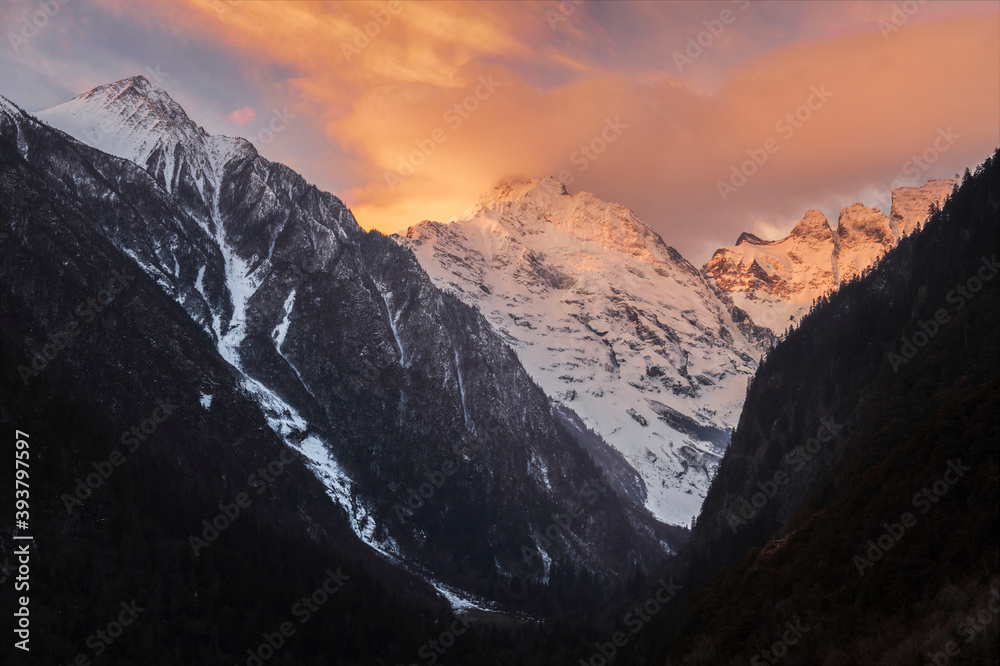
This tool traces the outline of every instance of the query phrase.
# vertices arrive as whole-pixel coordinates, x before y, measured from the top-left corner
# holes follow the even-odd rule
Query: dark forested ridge
[[[1000,151],[966,177],[941,210],[933,214],[922,231],[905,238],[874,267],[824,300],[768,355],[749,387],[743,414],[685,551],[671,568],[685,583],[685,594],[653,631],[647,663],[698,664],[769,663],[769,658],[791,664],[921,664],[940,654],[955,663],[995,663],[998,654],[995,610],[989,612],[991,590],[998,588],[998,495],[1000,280],[997,276],[1000,187]],[[992,623],[969,623],[979,610],[992,614]]]

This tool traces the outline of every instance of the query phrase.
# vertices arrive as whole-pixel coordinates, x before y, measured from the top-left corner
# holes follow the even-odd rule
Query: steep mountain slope
[[[510,351],[481,317],[455,299],[436,290],[409,252],[377,233],[364,233],[340,200],[311,186],[286,167],[266,161],[244,140],[212,137],[196,127],[166,93],[138,77],[102,87],[43,115],[83,140],[89,136],[139,163],[116,159],[61,138],[47,127],[5,105],[3,132],[19,157],[65,195],[50,204],[57,212],[65,206],[91,209],[87,233],[104,237],[182,308],[208,345],[226,360],[236,382],[261,407],[271,430],[306,461],[330,498],[308,511],[344,512],[354,533],[389,562],[465,590],[515,603],[527,602],[526,589],[511,590],[511,580],[552,581],[581,570],[618,582],[669,552],[653,520],[609,492],[554,539],[538,539],[601,475]],[[467,603],[439,585],[458,607]],[[34,339],[17,340],[17,346],[29,350]]]
[[[889,219],[879,210],[865,207],[859,202],[841,210],[835,237],[836,243],[835,264],[836,268],[834,286],[837,287],[859,276],[867,268],[871,266],[883,255],[895,245],[896,239],[893,235]]]
[[[397,242],[412,250],[436,284],[476,307],[514,348],[524,366],[552,400],[577,413],[584,424],[616,449],[633,472],[623,471],[619,460],[596,457],[627,495],[665,522],[686,525],[698,510],[739,409],[747,380],[757,366],[753,349],[698,271],[624,206],[605,203],[586,191],[569,196],[562,184],[551,178],[539,181],[503,182],[450,223],[425,222],[410,228]]]
[[[898,238],[911,234],[926,222],[928,208],[933,204],[940,207],[959,181],[953,178],[943,180],[933,179],[918,187],[902,187],[893,189],[891,202],[890,219],[894,235]]]
[[[925,221],[930,204],[940,207],[957,183],[956,179],[929,181],[921,187],[903,187],[892,190],[892,208],[889,218],[877,209],[855,203],[841,210],[837,226],[834,230],[820,211],[810,209],[785,238],[768,242],[748,233],[741,234],[735,246],[718,249],[702,271],[724,301],[734,308],[734,318],[741,320],[741,312],[750,318],[743,326],[748,335],[766,347],[773,344],[774,335],[781,335],[791,326],[797,324],[816,299],[824,296],[863,273],[903,237],[910,234]],[[769,330],[772,335],[755,335],[751,324]]]
[[[752,382],[740,422],[686,549],[673,568],[684,581],[686,598],[661,620],[662,637],[648,662],[695,664],[742,664],[756,656],[763,663],[792,621],[806,628],[786,649],[786,664],[922,663],[960,635],[963,617],[985,603],[998,572],[1000,468],[997,445],[1000,434],[1000,269],[994,252],[1000,243],[1000,150],[970,176],[924,229],[901,240],[871,272],[822,300],[769,355]],[[965,663],[993,663],[998,653],[996,631],[957,642]]]
[[[132,238],[171,238],[192,221],[139,167],[72,142],[27,117],[0,96],[0,421],[11,435],[18,429],[29,444],[20,499],[28,501],[30,542],[14,541],[10,527],[0,533],[0,595],[6,608],[14,608],[14,580],[6,572],[16,562],[15,547],[30,543],[30,584],[17,594],[30,596],[31,626],[30,663],[81,663],[79,655],[95,658],[95,645],[115,664],[233,663],[258,643],[271,618],[282,616],[333,569],[342,568],[350,583],[328,602],[325,616],[295,638],[295,653],[311,659],[332,651],[323,636],[357,632],[378,645],[399,641],[399,660],[420,646],[421,604],[446,613],[445,603],[434,604],[432,587],[381,562],[355,535],[345,514],[332,506],[325,486],[270,428],[261,407],[206,334],[154,276],[147,275],[118,244]],[[110,649],[93,635],[132,601],[143,610],[135,624]],[[14,516],[15,484],[4,483],[0,504],[4,514]],[[10,641],[4,641],[0,661],[17,664],[25,658]],[[365,657],[365,650],[342,644],[336,652],[351,664]],[[221,260],[208,249],[198,260],[221,266]]]

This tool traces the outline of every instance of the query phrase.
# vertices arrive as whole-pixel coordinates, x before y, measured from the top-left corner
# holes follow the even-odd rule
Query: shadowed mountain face
[[[46,285],[12,278],[51,270],[52,289],[97,289],[114,269],[127,267],[165,302],[185,338],[165,327],[155,336],[118,339],[119,356],[130,357],[133,346],[153,343],[165,356],[136,369],[135,383],[153,383],[161,364],[184,367],[194,409],[226,409],[218,384],[228,385],[256,416],[261,437],[295,451],[323,490],[318,497],[300,503],[303,520],[320,525],[327,520],[349,525],[355,536],[390,563],[477,595],[510,599],[506,586],[511,579],[547,581],[568,571],[589,572],[615,582],[649,567],[670,550],[652,517],[607,491],[552,539],[539,539],[559,516],[578,504],[587,484],[600,483],[601,473],[502,340],[476,311],[436,289],[409,251],[377,233],[364,233],[340,200],[315,188],[289,169],[261,158],[247,141],[206,135],[164,92],[138,77],[99,88],[39,116],[118,158],[70,140],[4,102],[0,122],[6,176],[2,222],[11,242],[28,249],[39,230],[28,209],[47,211],[45,233],[53,238],[43,251],[26,251],[7,258],[4,298],[13,299],[24,322],[7,344],[24,351],[25,363],[80,299],[33,293]],[[73,381],[84,391],[118,357],[93,350]],[[254,455],[260,443],[242,438],[231,442],[235,457]],[[214,359],[215,374],[206,379],[199,356]],[[181,454],[172,461],[178,474],[188,473]],[[102,261],[90,260],[99,247]]]

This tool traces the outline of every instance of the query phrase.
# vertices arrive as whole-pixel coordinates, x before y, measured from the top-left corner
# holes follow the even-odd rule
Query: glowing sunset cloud
[[[226,117],[227,120],[237,125],[242,126],[246,125],[256,120],[256,113],[254,109],[249,107],[243,107],[243,108],[235,110]]]
[[[163,85],[212,131],[242,131],[253,141],[274,114],[294,114],[286,133],[259,149],[344,198],[364,226],[392,233],[424,219],[448,219],[502,177],[557,175],[574,191],[584,189],[629,206],[697,264],[746,228],[765,234],[787,231],[807,208],[823,208],[835,220],[838,206],[872,198],[885,186],[950,175],[982,160],[1000,141],[1000,34],[997,3],[944,2],[919,5],[872,2],[638,2],[354,3],[100,0],[94,8],[66,8],[50,34],[2,58],[51,77],[62,48],[101,51],[107,34],[131,25],[145,36],[126,45],[135,52],[132,61],[93,56],[86,71],[65,58],[60,83],[75,95],[86,82],[105,83],[158,62],[172,75]],[[177,60],[187,47],[214,54],[232,75],[210,85],[194,62]],[[906,171],[906,162],[933,146],[942,131],[954,138],[926,168]],[[32,5],[15,3],[14,20]]]

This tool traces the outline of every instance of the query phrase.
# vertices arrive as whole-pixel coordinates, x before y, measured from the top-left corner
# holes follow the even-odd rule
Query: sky
[[[6,0],[0,11],[0,93],[29,111],[45,109],[102,84],[141,73],[164,89],[209,133],[247,137],[269,159],[283,162],[346,202],[362,226],[393,234],[426,219],[447,221],[504,178],[556,176],[573,192],[584,190],[629,207],[697,266],[747,230],[769,240],[785,235],[808,208],[820,208],[835,226],[839,209],[856,201],[889,209],[888,188],[956,175],[982,162],[1000,143],[1000,2],[943,1],[856,2],[836,1],[601,2],[586,0],[555,2],[289,2],[257,0]]]

